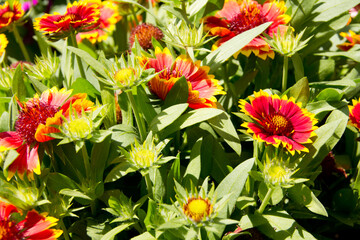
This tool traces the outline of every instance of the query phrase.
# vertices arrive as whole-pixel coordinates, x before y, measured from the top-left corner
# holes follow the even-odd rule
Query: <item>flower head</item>
[[[108,35],[113,32],[115,28],[115,24],[121,19],[121,17],[118,12],[118,8],[114,3],[110,1],[90,0],[85,0],[90,4],[98,4],[99,6],[100,13],[99,18],[99,27],[90,31],[78,33],[76,37],[78,42],[80,42],[84,39],[87,39],[92,43],[100,42],[107,39]]]
[[[0,56],[2,56],[3,55],[8,44],[8,41],[5,34],[0,34]]]
[[[88,111],[92,108],[93,103],[85,99],[87,94],[76,94],[69,98],[71,91],[67,91],[64,89],[59,90],[55,87],[43,92],[40,97],[37,94],[25,103],[18,102],[20,109],[19,115],[15,123],[15,131],[11,132],[0,132],[0,151],[4,151],[14,149],[17,151],[18,155],[8,168],[8,180],[15,174],[16,170],[21,178],[26,171],[29,178],[33,178],[33,172],[40,175],[40,166],[38,153],[39,143],[48,141],[54,139],[47,134],[59,132],[60,130],[52,125],[62,125],[62,115],[67,116],[69,115],[69,108],[71,105],[73,110],[79,112],[84,111]]]
[[[151,24],[147,23],[142,23],[134,28],[131,32],[129,40],[130,49],[132,48],[135,41],[135,37],[136,37],[141,47],[146,50],[151,49],[153,48],[152,43],[152,38],[153,38],[157,40],[161,40],[164,36],[161,30],[157,27]]]
[[[41,31],[51,40],[57,40],[62,38],[66,38],[71,33],[74,31],[77,33],[80,32],[87,32],[93,30],[99,26],[99,18],[100,14],[99,5],[94,3],[90,4],[82,1],[76,3],[76,1],[67,5],[66,13],[64,14],[57,13],[51,14],[46,14],[39,18],[35,18],[34,28],[39,31]]]
[[[286,95],[281,98],[277,95],[271,95],[261,90],[258,92],[254,92],[255,97],[249,97],[250,103],[244,100],[239,100],[241,111],[250,116],[255,122],[246,122],[241,125],[248,128],[247,132],[252,134],[254,139],[277,147],[281,145],[285,148],[292,154],[302,151],[308,152],[308,149],[302,144],[310,143],[312,142],[310,138],[315,135],[314,130],[318,127],[314,126],[317,122],[313,114],[304,109],[301,108],[301,103],[295,103],[294,98],[290,97],[289,100]]]
[[[352,101],[352,105],[349,105],[349,124],[355,127],[359,130],[360,128],[360,97],[358,100],[354,99]]]
[[[183,205],[183,210],[184,214],[194,221],[196,222],[200,222],[202,220],[207,218],[212,214],[213,210],[213,206],[209,200],[208,198],[203,199],[203,198],[199,196],[200,197],[194,197],[188,198],[186,203],[184,204]]]
[[[290,168],[288,163],[286,160],[275,158],[270,159],[267,154],[266,156],[266,160],[264,164],[264,168],[263,172],[264,178],[266,183],[274,186],[279,185],[286,185],[290,184],[292,180],[291,177],[295,172]]]
[[[183,76],[186,78],[189,90],[188,102],[190,108],[216,108],[216,100],[215,95],[221,94],[225,94],[222,87],[218,84],[218,80],[214,79],[214,75],[208,75],[210,68],[207,66],[200,66],[200,61],[193,62],[189,57],[182,55],[178,57],[174,61],[170,52],[166,47],[163,51],[158,46],[155,50],[155,58],[143,58],[141,63],[147,67],[155,69],[155,73],[160,73],[149,81],[149,87],[151,91],[157,95],[160,99],[164,100],[174,84],[178,80]]]
[[[286,10],[284,1],[267,1],[262,5],[254,0],[230,0],[225,2],[223,8],[215,14],[215,16],[206,17],[204,21],[206,28],[210,31],[210,35],[219,36],[221,39],[216,42],[214,46],[215,48],[237,35],[267,22],[273,22],[268,28],[265,33],[272,37],[277,34],[278,27],[282,33],[288,27],[284,25],[290,21],[290,16],[285,14]],[[240,51],[244,55],[249,56],[252,52],[257,56],[263,59],[268,58],[266,57],[274,58],[274,53],[269,46],[260,36],[255,38]]]
[[[131,145],[130,157],[129,157],[128,161],[133,164],[136,168],[141,169],[146,169],[156,164],[157,162],[161,157],[161,149],[157,148],[154,143],[153,141],[149,143],[150,142],[145,141],[142,145],[135,141],[135,145]]]
[[[13,7],[10,6],[8,1],[7,1],[2,5],[0,5],[0,29],[8,26],[12,23],[20,19],[24,14],[24,12],[21,7],[21,3],[17,1],[13,1],[12,6]]]
[[[337,46],[340,50],[347,51],[353,47],[357,44],[360,44],[360,35],[358,35],[354,32],[350,30],[349,29],[349,33],[341,32],[340,35],[341,36],[347,39],[350,42],[345,42],[341,44],[338,44]]]
[[[50,229],[57,223],[58,219],[52,217],[48,217],[44,214],[40,214],[34,210],[28,211],[24,220],[18,222],[12,219],[12,214],[21,212],[13,205],[4,202],[0,202],[0,239],[6,239],[10,240],[21,239],[44,239],[53,240],[58,238],[62,234],[62,230]]]

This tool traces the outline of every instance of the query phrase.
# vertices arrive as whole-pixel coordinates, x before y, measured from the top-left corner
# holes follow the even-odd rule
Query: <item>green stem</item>
[[[65,225],[62,218],[61,218],[59,222],[61,228],[63,232],[63,237],[64,235],[65,240],[70,240],[69,234]]]
[[[137,18],[136,13],[132,5],[130,5],[130,9],[132,14],[134,18],[134,20],[137,26],[138,24],[139,26],[139,22]]]
[[[136,230],[141,234],[144,232],[142,228],[140,226],[138,222],[133,225]]]
[[[85,72],[83,67],[81,58],[79,56],[75,54],[76,56],[77,61],[81,77],[85,79],[86,79]],[[78,48],[78,43],[77,45],[76,37],[74,31],[72,31],[70,35],[71,40],[72,44],[73,47]]]
[[[285,92],[286,88],[287,90],[287,85],[288,69],[288,56],[284,56],[283,69],[282,84],[282,92]]]
[[[262,214],[268,204],[271,197],[273,193],[275,188],[271,186],[270,186],[265,197],[260,206],[258,210],[259,213]]]
[[[153,195],[152,190],[152,183],[150,178],[149,173],[146,173],[144,177],[145,177],[145,180],[147,188],[148,193],[151,197]]]
[[[31,62],[31,59],[30,58],[27,50],[20,35],[16,26],[17,25],[13,25],[13,28],[12,28],[15,38],[16,42],[18,43],[23,54],[23,57],[24,55],[26,61]]]
[[[145,140],[146,134],[145,124],[143,118],[141,118],[138,110],[137,107],[136,103],[131,90],[130,91],[126,91],[127,95],[128,98],[132,107],[134,113],[138,128],[139,128],[140,138],[141,142],[143,142]]]
[[[90,176],[90,167],[89,158],[86,147],[85,142],[84,145],[82,147],[82,152],[84,163],[86,173],[86,177],[89,178]]]
[[[94,200],[90,203],[91,212],[94,217],[96,214],[96,207],[97,209],[96,203],[96,199]]]

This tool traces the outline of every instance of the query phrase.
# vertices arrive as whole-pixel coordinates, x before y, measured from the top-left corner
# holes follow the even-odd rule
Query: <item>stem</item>
[[[15,38],[16,41],[19,45],[23,55],[24,56],[26,61],[31,62],[31,59],[30,58],[27,50],[20,35],[16,26],[17,25],[13,25],[13,28],[12,28]]]
[[[96,216],[96,199],[94,200],[90,203],[91,212],[93,216]]]
[[[137,108],[137,106],[131,90],[130,91],[126,91],[126,93],[132,107],[134,113],[138,128],[139,128],[140,138],[140,139],[142,143],[145,139],[146,133],[145,124],[143,118],[140,117],[139,112]]]
[[[150,178],[149,173],[146,173],[144,177],[145,177],[145,180],[147,188],[148,193],[151,197],[153,195],[152,190],[152,183]]]
[[[69,234],[65,225],[62,218],[61,218],[59,222],[61,228],[63,232],[63,237],[64,235],[65,240],[70,240]]]
[[[265,209],[265,208],[268,204],[271,197],[273,193],[275,188],[271,186],[270,186],[265,197],[260,206],[258,210],[258,211],[261,215]]]
[[[287,90],[287,85],[288,69],[288,56],[284,56],[283,71],[282,86],[282,92],[285,92],[286,88]]]
[[[141,234],[144,232],[142,228],[140,226],[138,222],[133,225],[136,230]]]
[[[82,148],[82,152],[84,163],[86,174],[87,178],[91,177],[90,176],[90,166],[89,159],[85,143],[84,144]]]
[[[137,18],[136,13],[132,5],[130,5],[130,9],[132,14],[134,18],[134,20],[136,24],[136,26],[139,25],[139,22]]]
[[[84,67],[83,69],[82,61],[80,57],[74,53],[72,53],[76,55],[76,57],[80,73],[81,77],[85,79],[86,79],[85,74]],[[73,47],[78,48],[78,47],[75,34],[73,30],[70,35],[71,40],[72,44]]]

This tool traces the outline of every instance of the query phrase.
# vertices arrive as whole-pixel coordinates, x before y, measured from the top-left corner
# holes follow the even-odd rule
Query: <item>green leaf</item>
[[[41,93],[48,89],[48,87],[39,81],[33,78],[29,78],[30,81],[34,87],[37,93]]]
[[[188,104],[186,103],[181,103],[183,104],[178,104],[167,108],[160,112],[152,121],[149,127],[151,131],[157,132],[162,130],[166,127],[168,126],[181,116],[182,113],[188,108]]]
[[[175,161],[173,163],[169,172],[167,176],[166,185],[166,200],[170,201],[170,198],[174,199],[175,195],[174,185],[175,186],[174,180],[178,182],[180,182],[181,175],[180,168],[180,155],[179,153],[176,157]],[[169,201],[168,203],[170,203]]]
[[[80,198],[82,199],[89,200],[93,200],[90,197],[83,193],[78,190],[74,189],[65,189],[67,188],[60,190],[60,192],[59,193],[67,196]]]
[[[105,234],[100,240],[108,240],[114,238],[116,235],[124,230],[125,230],[130,227],[130,226],[134,224],[134,222],[129,222],[131,223],[123,223],[120,225],[114,228]]]
[[[105,69],[105,67],[102,63],[98,61],[85,51],[74,47],[68,46],[67,49],[78,56],[90,66],[98,73],[102,76],[102,77],[107,78],[107,75],[104,69]]]
[[[100,96],[100,92],[96,90],[96,89],[90,82],[85,79],[81,78],[77,78],[73,83],[70,88],[70,89],[74,89],[73,90],[72,94],[81,93],[87,93],[90,97],[94,98],[98,98],[96,97]]]
[[[91,153],[91,179],[95,180],[95,182],[98,182],[103,180],[103,175],[106,165],[109,153],[110,146],[110,142],[111,138],[110,137],[106,137],[102,142],[94,144]]]
[[[19,155],[19,154],[16,150],[12,149],[10,149],[7,154],[4,160],[4,162],[3,169],[6,170],[6,174],[7,172],[8,167],[12,164]]]
[[[312,87],[316,87],[317,89],[321,88],[332,87],[356,87],[356,81],[360,79],[349,79],[343,78],[345,79],[329,81],[319,82],[313,82],[308,84]]]
[[[327,22],[332,19],[342,14],[358,4],[359,4],[359,0],[352,0],[332,1],[323,0],[318,2],[318,7],[312,12],[317,15],[315,17],[313,20],[315,22]]]
[[[176,104],[186,103],[188,99],[189,92],[187,91],[189,90],[188,83],[185,77],[183,76],[176,81],[168,93],[166,98],[164,102],[164,108],[167,108]]]
[[[287,190],[290,198],[297,203],[308,208],[308,209],[314,213],[327,217],[328,216],[327,212],[325,208],[322,204],[316,197],[309,187],[308,187],[304,184],[297,184],[293,187]]]
[[[105,123],[106,128],[110,128],[112,126],[116,124],[117,120],[116,115],[115,98],[114,93],[110,90],[102,90],[101,93],[102,104],[104,105],[107,104],[108,106],[108,110],[106,116],[104,120],[104,125]]]
[[[208,120],[209,123],[218,134],[223,138],[226,143],[228,143],[231,148],[240,156],[241,154],[241,147],[240,140],[238,136],[238,134],[233,124],[229,115],[225,112],[222,113],[222,114]]]
[[[287,0],[286,3],[287,7],[292,9],[291,16],[291,26],[292,26],[296,29],[300,29],[299,27],[306,23],[305,19],[311,14],[313,7],[315,4],[317,0]]]
[[[20,63],[16,68],[14,74],[12,81],[12,92],[14,96],[15,94],[20,101],[24,101],[26,96],[26,89],[25,84],[23,78],[23,73],[22,68]]]
[[[336,102],[337,101],[341,101],[341,100],[343,96],[343,91],[337,89],[331,88],[327,88],[323,90],[316,96],[316,98],[314,99],[319,100],[332,101]]]
[[[294,67],[295,79],[297,81],[303,78],[304,76],[304,69],[302,60],[299,54],[297,53],[295,53],[291,58]]]
[[[236,36],[222,44],[219,48],[207,55],[203,61],[204,65],[208,65],[212,69],[217,69],[217,67],[239,51],[256,37],[268,28],[273,22],[268,22],[244,32]]]
[[[198,12],[204,8],[208,1],[209,0],[195,0],[190,6],[188,9],[189,10],[188,13],[190,17],[191,17],[198,13]]]
[[[137,170],[127,161],[123,161],[125,162],[122,162],[113,168],[107,175],[105,179],[105,183],[109,182],[113,182],[117,180],[131,172],[135,172]]]
[[[137,93],[134,97],[140,112],[144,114],[143,115],[147,123],[150,124],[153,119],[157,114],[155,110],[151,104],[150,105],[150,101],[143,87],[142,86],[138,86],[140,87],[137,87]]]
[[[358,49],[352,49],[348,51],[332,52],[325,52],[313,54],[318,56],[335,57],[340,56],[349,58],[355,61],[356,62],[360,62],[360,50]]]
[[[153,236],[148,232],[145,232],[137,236],[130,239],[131,240],[156,240],[158,239]]]
[[[191,189],[191,182],[196,186],[198,183],[201,171],[201,149],[203,140],[201,138],[196,141],[196,142],[192,148],[190,155],[190,161],[186,169],[183,180],[183,186],[187,189]]]
[[[290,96],[294,97],[296,102],[300,102],[302,103],[302,107],[305,107],[308,101],[310,96],[310,92],[308,80],[306,77],[305,77],[301,79],[290,88],[289,93]]]
[[[205,121],[223,113],[224,111],[219,109],[209,108],[203,108],[199,109],[193,110],[181,116],[175,121],[170,125],[161,131],[160,134],[161,138],[163,139],[170,134],[185,128],[201,122]]]
[[[216,191],[215,195],[217,196],[217,201],[229,194],[232,194],[227,203],[227,207],[222,210],[217,217],[225,218],[229,217],[235,206],[236,200],[239,196],[245,184],[248,174],[252,167],[254,163],[254,157],[245,161],[240,164],[230,173],[222,180],[218,186],[215,191]]]

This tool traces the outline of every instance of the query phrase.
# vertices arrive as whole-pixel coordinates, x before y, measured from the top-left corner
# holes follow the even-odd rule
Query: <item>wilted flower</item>
[[[39,31],[41,31],[51,40],[57,40],[68,37],[74,30],[75,33],[82,32],[87,32],[93,30],[99,26],[99,20],[100,14],[99,5],[94,3],[90,4],[82,1],[78,2],[74,2],[67,5],[66,14],[53,13],[55,14],[46,14],[39,18],[36,18],[34,24],[34,28]]]
[[[290,21],[290,16],[286,15],[286,7],[284,1],[267,1],[262,5],[254,0],[240,0],[242,1],[229,0],[224,3],[223,9],[217,12],[214,16],[206,17],[204,21],[205,22],[206,30],[209,30],[211,35],[220,37],[221,39],[217,41],[213,47],[216,48],[233,37],[246,31],[268,22],[273,22],[265,31],[265,33],[272,37],[277,34],[277,29],[280,28],[280,32],[284,32],[288,26],[283,25],[286,24]],[[274,53],[266,42],[260,37],[260,36],[255,38],[240,51],[244,56],[249,56],[252,52],[257,56],[265,60],[267,57],[274,58]]]
[[[5,132],[0,132],[0,151],[4,151],[14,149],[17,151],[18,155],[8,168],[8,179],[12,178],[16,171],[21,178],[24,174],[26,172],[29,178],[33,179],[33,172],[40,175],[40,165],[38,153],[39,143],[48,141],[54,139],[46,134],[58,132],[60,131],[53,125],[62,125],[62,115],[67,116],[69,113],[69,108],[71,104],[73,110],[78,112],[87,111],[92,107],[93,103],[85,99],[87,94],[76,94],[69,98],[71,91],[67,91],[64,89],[59,90],[55,87],[43,92],[40,97],[36,94],[33,98],[24,103],[18,102],[20,109],[19,115],[15,123],[15,131]]]
[[[157,27],[151,24],[147,23],[144,23],[137,26],[132,30],[130,34],[129,43],[130,49],[132,48],[135,41],[135,37],[137,39],[140,45],[144,50],[153,49],[152,42],[152,38],[156,39],[157,40],[161,40],[164,36],[161,30]]]
[[[252,134],[254,139],[269,144],[279,147],[280,145],[287,149],[292,154],[302,151],[308,152],[308,149],[303,144],[310,143],[312,142],[310,138],[315,135],[314,130],[318,127],[314,126],[317,122],[313,114],[304,109],[301,108],[301,103],[295,103],[294,98],[290,97],[289,100],[285,94],[281,99],[278,95],[271,95],[261,90],[258,92],[254,92],[255,97],[249,96],[250,103],[244,100],[239,100],[241,111],[250,116],[255,122],[246,122],[242,124],[242,126],[248,128],[247,132]]]
[[[347,51],[357,44],[360,44],[360,35],[359,35],[354,32],[350,30],[349,29],[349,33],[341,32],[340,35],[341,36],[347,39],[350,42],[346,42],[337,45],[338,48],[344,51]]]
[[[160,99],[165,100],[167,95],[176,81],[180,79],[180,77],[184,76],[188,82],[189,92],[188,102],[190,108],[198,109],[199,108],[216,108],[216,100],[215,95],[221,94],[225,94],[222,87],[218,84],[218,80],[214,79],[214,75],[208,75],[210,68],[207,66],[200,66],[201,61],[197,61],[194,63],[189,57],[182,55],[177,57],[174,62],[170,51],[166,48],[162,50],[158,46],[155,50],[155,58],[143,58],[142,63],[147,68],[151,68],[155,69],[155,73],[160,73],[149,81],[149,87],[151,91],[157,95]]]
[[[8,26],[18,20],[24,15],[24,11],[22,10],[21,3],[17,1],[13,1],[12,3],[12,7],[11,8],[8,1],[7,1],[2,5],[0,5],[0,29],[4,28]]]
[[[0,239],[6,239],[10,240],[14,239],[44,239],[53,240],[58,238],[62,234],[62,230],[51,229],[51,227],[55,226],[58,219],[51,217],[47,217],[46,214],[39,214],[37,211],[33,210],[27,212],[25,219],[19,222],[15,221],[11,216],[15,213],[21,213],[14,205],[8,204],[4,202],[0,202]]]
[[[76,36],[78,42],[80,42],[84,39],[87,39],[92,43],[100,42],[107,39],[108,35],[112,33],[113,32],[115,28],[115,24],[121,19],[121,17],[118,12],[118,8],[114,3],[110,1],[90,0],[85,0],[89,5],[92,4],[98,4],[99,6],[100,11],[99,20],[99,27],[90,31],[78,33]]]
[[[303,41],[301,41],[301,39],[305,31],[304,29],[300,34],[298,34],[294,35],[293,29],[290,26],[285,32],[281,34],[279,28],[277,34],[273,36],[273,38],[269,37],[269,38],[264,40],[271,46],[273,50],[281,54],[282,55],[290,57],[302,49],[306,46],[311,37],[310,37]]]

